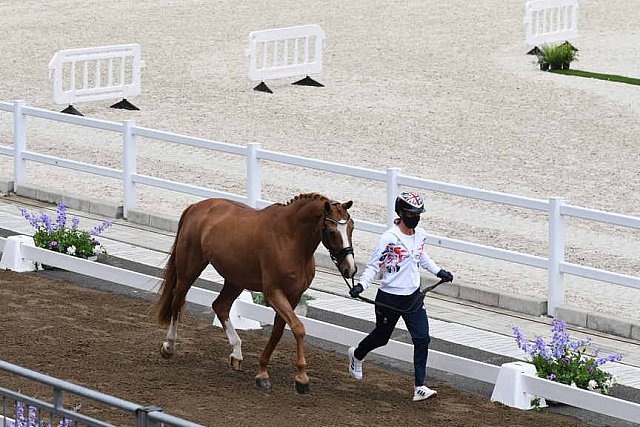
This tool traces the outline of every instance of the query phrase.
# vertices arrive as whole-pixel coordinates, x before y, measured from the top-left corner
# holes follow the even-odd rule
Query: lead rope
[[[358,296],[359,299],[368,303],[395,311],[399,313],[406,314],[411,313],[419,309],[414,306],[418,305],[415,303],[407,309],[399,309],[395,307],[379,302],[377,302],[366,297],[359,295]],[[434,289],[443,283],[448,282],[447,280],[441,279],[436,283],[427,287],[421,291],[421,297],[418,302],[422,303],[424,298],[426,294]],[[351,281],[350,285],[348,281],[341,273],[340,276],[344,281],[349,289],[350,290],[353,288],[355,280],[352,276]],[[330,257],[338,270],[340,271],[339,265],[335,258],[330,253]]]

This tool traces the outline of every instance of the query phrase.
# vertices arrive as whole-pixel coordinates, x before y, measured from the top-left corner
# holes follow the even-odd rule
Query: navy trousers
[[[411,336],[414,347],[414,373],[416,386],[424,385],[426,377],[426,366],[430,339],[427,313],[422,301],[422,296],[418,290],[410,295],[395,295],[378,290],[375,300],[380,303],[395,308],[394,310],[377,304],[375,309],[376,319],[376,325],[373,331],[360,342],[354,354],[357,359],[362,360],[370,351],[387,344],[400,317],[402,317]],[[400,311],[411,311],[406,314]]]

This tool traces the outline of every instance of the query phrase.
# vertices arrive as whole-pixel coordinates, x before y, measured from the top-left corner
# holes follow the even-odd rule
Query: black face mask
[[[402,216],[401,218],[405,225],[410,229],[415,229],[417,226],[420,220],[420,216],[414,216],[410,217],[406,216]]]

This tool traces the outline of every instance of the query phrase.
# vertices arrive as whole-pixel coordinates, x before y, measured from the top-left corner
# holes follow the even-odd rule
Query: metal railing
[[[562,198],[536,199],[402,175],[400,168],[388,168],[383,171],[319,160],[261,149],[259,144],[236,145],[135,126],[133,119],[118,123],[70,115],[26,106],[22,100],[12,103],[0,103],[0,110],[12,112],[14,119],[14,148],[0,146],[0,155],[12,156],[14,161],[14,185],[16,190],[26,184],[26,162],[31,161],[122,180],[123,189],[123,210],[125,219],[137,204],[136,183],[202,197],[222,197],[245,203],[258,209],[273,203],[262,198],[261,161],[268,161],[386,183],[387,212],[385,224],[362,220],[355,220],[356,229],[381,234],[392,224],[395,217],[394,202],[400,186],[405,186],[542,212],[548,214],[548,256],[545,257],[429,234],[427,243],[443,248],[547,270],[548,274],[548,314],[552,315],[565,299],[564,275],[569,275],[640,289],[640,277],[565,262],[565,217],[573,217],[640,230],[640,218],[569,205]],[[137,136],[242,156],[246,162],[246,193],[242,195],[195,186],[137,173],[136,163],[136,140]],[[25,116],[34,117],[121,133],[123,142],[123,170],[110,168],[32,152],[27,149]]]
[[[135,418],[135,427],[158,427],[164,424],[179,427],[197,427],[201,425],[163,413],[161,408],[144,406],[52,377],[0,360],[0,370],[25,378],[29,380],[50,386],[52,391],[52,403],[46,402],[0,386],[0,394],[3,398],[3,410],[2,414],[4,423],[9,424],[10,415],[14,417],[15,425],[19,425],[17,418],[19,403],[26,406],[36,408],[39,418],[52,425],[54,419],[72,421],[74,425],[99,426],[111,426],[112,424],[84,415],[76,411],[65,408],[63,404],[64,393],[68,393],[94,401],[132,414]],[[13,400],[14,414],[9,414],[7,400]],[[42,412],[46,412],[47,416],[42,417]]]

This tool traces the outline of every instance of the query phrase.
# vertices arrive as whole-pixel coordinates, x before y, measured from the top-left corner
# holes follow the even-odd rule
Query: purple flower
[[[561,358],[565,354],[567,346],[570,346],[568,333],[566,330],[566,324],[564,321],[553,319],[552,322],[552,330],[553,334],[551,342],[551,345],[553,356],[557,358]]]
[[[65,227],[66,221],[66,213],[67,205],[63,202],[61,202],[57,204],[57,211],[56,209],[57,217],[56,221],[57,223],[57,229],[62,229]]]
[[[112,223],[108,221],[103,221],[102,223],[95,227],[93,229],[90,234],[94,236],[97,236],[103,232],[104,230],[112,225]]]
[[[22,216],[29,222],[31,226],[37,229],[39,225],[39,221],[40,222],[38,218],[35,214],[30,212],[25,209],[21,209],[20,211]]]
[[[79,226],[80,219],[79,218],[74,216],[73,218],[72,216],[72,227],[75,231]]]
[[[548,345],[543,338],[538,335],[534,343],[529,343],[517,326],[512,328],[519,347],[527,352],[540,375],[548,380],[570,384],[574,387],[579,387],[605,394],[608,394],[608,386],[596,386],[602,384],[601,379],[605,380],[604,384],[610,384],[612,376],[598,368],[605,363],[619,361],[622,357],[621,353],[611,354],[604,357],[599,357],[600,351],[596,349],[591,357],[585,353],[587,348],[592,342],[592,338],[570,341],[565,322],[553,319],[552,324],[552,338]],[[589,385],[585,386],[587,380]]]
[[[517,343],[519,348],[528,353],[529,351],[529,344],[526,338],[522,332],[521,331],[519,327],[516,326],[512,328]]]
[[[44,225],[48,234],[51,234],[54,230],[54,228],[52,224],[51,219],[46,213],[42,213],[40,217],[40,220]]]
[[[51,241],[49,244],[50,247],[53,248],[57,247],[58,245],[57,241]]]
[[[552,357],[551,351],[549,349],[545,341],[541,336],[537,336],[535,344],[531,354],[533,356],[536,354],[538,354],[546,360],[550,360]]]
[[[11,422],[7,421],[7,427],[52,427],[52,424],[51,424],[43,419],[42,418],[38,424],[38,408],[33,406],[28,406],[28,418],[25,420],[25,404],[18,401],[16,403],[16,418],[15,422]],[[63,417],[54,427],[68,427],[72,425],[74,421]]]

